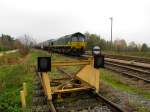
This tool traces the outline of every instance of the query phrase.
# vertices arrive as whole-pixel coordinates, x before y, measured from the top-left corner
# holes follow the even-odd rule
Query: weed
[[[21,106],[20,103],[20,90],[22,90],[22,83],[25,82],[27,83],[28,90],[28,94],[30,94],[27,98],[28,105],[30,104],[32,97],[32,83],[34,75],[34,72],[26,69],[28,65],[35,63],[36,63],[37,57],[40,56],[45,56],[46,54],[46,53],[38,51],[31,51],[31,52],[27,60],[22,64],[8,65],[4,65],[0,67],[0,112],[18,112],[22,111],[20,109]]]

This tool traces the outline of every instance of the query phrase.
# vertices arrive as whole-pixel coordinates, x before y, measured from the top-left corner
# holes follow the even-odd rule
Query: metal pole
[[[113,17],[110,17],[111,23],[111,48],[112,46],[112,29],[113,21]]]

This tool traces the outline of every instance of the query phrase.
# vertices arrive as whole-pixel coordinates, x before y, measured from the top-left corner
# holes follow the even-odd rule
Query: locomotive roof
[[[80,36],[85,37],[85,35],[79,32],[73,34],[70,36],[75,36],[79,37]]]
[[[49,42],[61,41],[65,39],[66,40],[73,37],[80,37],[81,36],[85,38],[87,37],[83,34],[79,32],[76,32],[76,33],[64,36],[57,39],[52,39],[39,43],[39,45],[49,44]]]
[[[83,34],[79,32],[75,33],[69,35],[66,35],[62,37],[61,37],[58,39],[56,40],[64,39],[68,39],[74,37],[81,37],[81,36],[85,38],[87,37]]]

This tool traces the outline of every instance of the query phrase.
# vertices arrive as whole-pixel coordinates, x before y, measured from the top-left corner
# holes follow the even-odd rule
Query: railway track
[[[136,62],[129,62],[131,61],[117,59],[105,58],[105,67],[106,69],[114,71],[118,73],[121,73],[122,75],[134,78],[138,80],[141,80],[147,83],[150,83],[150,64],[146,63]]]
[[[149,62],[145,60],[145,61],[142,60],[142,61],[142,64],[140,59],[140,61],[136,59],[135,58],[136,62],[131,62],[131,60],[126,58],[123,61],[123,58],[111,57],[107,58],[109,57],[107,55],[105,58],[105,68],[112,71],[119,73],[123,74],[122,75],[134,78],[138,80],[141,80],[147,83],[150,83],[150,64],[148,64]],[[83,58],[87,58],[88,56],[89,55],[84,55],[80,58],[82,59]],[[146,62],[148,63],[143,63],[144,62]],[[133,57],[132,58],[133,60]]]
[[[120,108],[113,103],[108,100],[100,95],[93,92],[93,90],[84,91],[80,92],[74,92],[63,95],[62,94],[60,98],[55,99],[56,97],[54,93],[52,102],[48,101],[45,95],[44,94],[42,86],[40,82],[41,78],[37,75],[35,79],[35,83],[34,86],[35,88],[33,92],[33,101],[32,112],[84,112],[98,112],[96,111],[103,112],[124,112]],[[142,80],[147,83],[150,83],[150,72],[149,68],[147,68],[141,65],[142,66],[136,66],[131,64],[119,63],[114,62],[106,60],[105,65],[106,68],[113,71],[121,73],[121,74],[136,78],[136,79],[141,80]],[[70,74],[64,71],[64,70],[60,68],[58,69],[62,74],[66,74],[68,77],[72,78],[72,74]],[[86,58],[87,60],[88,56],[87,54],[87,56],[77,57],[71,56],[74,57],[74,58],[82,60]]]
[[[36,76],[34,80],[33,87],[32,102],[31,112],[50,112],[50,107],[47,101],[47,99],[44,94],[44,92],[42,86],[40,82],[40,80],[38,76]]]
[[[32,108],[32,112],[125,112],[122,110],[117,106],[113,103],[108,100],[100,95],[101,94],[96,94],[93,90],[89,90],[77,92],[74,92],[66,94],[62,94],[60,98],[55,99],[55,95],[54,93],[52,102],[47,101],[47,99],[44,94],[42,86],[40,82],[40,77],[38,77],[38,73],[36,72],[37,74],[34,83],[33,97]],[[70,76],[72,75],[68,73],[61,68],[57,69],[63,74],[67,74],[65,75]]]
[[[132,61],[144,63],[150,64],[150,58],[146,58],[134,56],[128,56],[116,55],[108,54],[104,54],[106,58],[116,59],[123,60]]]
[[[81,107],[79,107],[83,104],[85,104],[85,108],[83,105],[84,108],[80,110],[86,110],[88,112],[98,112],[96,111],[105,112],[122,112],[124,111],[120,109],[117,105],[112,102],[110,102],[110,101],[99,94],[97,94],[91,91],[88,91],[81,93],[77,93],[76,97],[77,95],[77,99],[79,99],[79,102],[76,102],[78,103],[80,102],[82,104],[78,104],[79,110],[79,112]],[[73,75],[66,72],[66,71],[61,68],[58,68],[58,70],[62,73],[68,75],[66,76],[71,76]],[[75,106],[74,110],[76,110],[77,107]],[[81,94],[81,98],[80,96]],[[74,107],[73,105],[72,107]],[[79,94],[79,97],[78,95]],[[88,99],[90,100],[87,100]]]
[[[114,72],[120,73],[124,75],[129,77],[136,78],[138,80],[142,80],[147,83],[150,83],[150,72],[147,70],[148,71],[141,69],[138,68],[138,69],[135,67],[127,66],[129,65],[118,64],[110,62],[105,62],[105,68],[109,70],[116,71]]]

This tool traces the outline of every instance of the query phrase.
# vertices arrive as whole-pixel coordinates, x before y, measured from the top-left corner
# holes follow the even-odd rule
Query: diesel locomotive
[[[58,39],[54,41],[52,41],[50,42],[48,48],[46,45],[44,48],[46,51],[47,49],[50,50],[51,52],[55,52],[69,55],[74,55],[79,56],[83,54],[84,54],[86,45],[86,41],[87,39],[85,35],[79,32],[69,35],[67,35]]]

